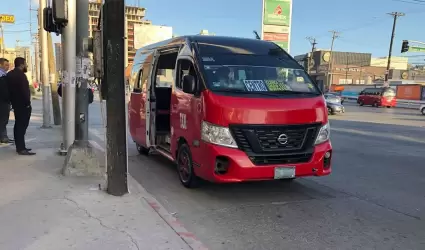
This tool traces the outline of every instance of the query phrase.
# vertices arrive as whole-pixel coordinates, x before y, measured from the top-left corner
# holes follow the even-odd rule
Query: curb
[[[144,196],[142,197],[149,205],[167,224],[191,249],[198,250],[209,250],[195,235],[195,234],[187,230],[181,222],[174,216],[165,209],[157,199],[146,191],[141,184],[136,181],[130,174],[129,176],[130,182],[138,189],[143,193],[148,194],[148,196]]]
[[[165,207],[151,194],[138,182],[128,172],[128,180],[129,192],[131,192],[131,188],[134,188],[144,195],[141,198],[145,200],[149,205],[161,218],[190,248],[194,250],[209,250],[195,235],[195,234],[187,230],[184,226],[177,218],[167,211]],[[105,153],[105,149],[96,142],[94,141],[90,141],[95,148]],[[89,130],[88,132],[96,137],[98,136]]]

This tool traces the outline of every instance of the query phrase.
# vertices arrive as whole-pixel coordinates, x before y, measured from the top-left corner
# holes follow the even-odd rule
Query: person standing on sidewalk
[[[27,71],[27,64],[25,59],[21,57],[17,57],[14,61],[15,68],[7,74],[7,78],[10,96],[10,98],[14,112],[15,117],[14,134],[15,140],[16,150],[19,155],[35,155],[35,153],[31,152],[31,149],[26,148],[25,141],[25,137],[26,131],[28,127],[31,115],[32,110],[31,103],[31,95],[29,86],[29,82],[25,74]]]
[[[9,62],[8,60],[4,58],[0,58],[0,142],[1,144],[5,143],[7,144],[13,142],[7,135],[7,129],[6,127],[9,121],[10,110],[11,108],[10,103],[10,99],[8,87],[7,80],[6,76],[9,69]]]

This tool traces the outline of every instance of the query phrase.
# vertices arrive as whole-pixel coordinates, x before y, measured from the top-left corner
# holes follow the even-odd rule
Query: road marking
[[[390,139],[395,139],[407,141],[412,142],[425,144],[425,141],[409,137],[405,136],[390,134],[386,133],[372,132],[362,131],[353,129],[337,128],[331,128],[331,131],[333,131],[349,133],[367,136],[371,136]]]

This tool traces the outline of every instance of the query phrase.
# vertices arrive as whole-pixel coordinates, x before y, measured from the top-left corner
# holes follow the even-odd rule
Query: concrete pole
[[[88,146],[88,95],[87,91],[88,87],[88,80],[89,76],[87,71],[90,67],[87,46],[84,44],[89,35],[88,26],[89,21],[88,0],[76,0],[78,17],[76,21],[76,69],[77,73],[76,78],[77,82],[76,87],[77,87],[75,120],[75,143],[80,144],[77,146]]]
[[[68,25],[64,28],[62,36],[63,38],[62,42],[63,50],[63,77],[62,81],[63,85],[63,100],[62,98],[63,106],[63,129],[64,141],[62,150],[66,153],[75,140],[75,115],[76,77],[76,0],[68,0]]]
[[[90,61],[88,55],[88,23],[89,19],[88,14],[88,0],[68,0],[69,3],[72,2],[73,6],[69,5],[69,9],[73,8],[73,15],[72,23],[74,28],[73,45],[73,55],[74,60],[66,62],[68,67],[72,64],[74,68],[76,85],[72,89],[74,96],[68,95],[66,101],[68,113],[67,126],[68,130],[75,132],[73,135],[75,139],[71,145],[67,145],[67,155],[64,167],[62,173],[68,176],[105,176],[105,168],[101,166],[93,146],[89,144],[88,135],[88,111],[89,99],[87,86],[90,72]],[[67,53],[71,53],[70,46],[71,39],[67,39],[66,46]],[[74,105],[71,112],[70,101]],[[75,9],[78,13],[78,17],[75,16]],[[70,143],[67,137],[67,143]],[[71,123],[71,117],[73,118]]]
[[[42,14],[39,14],[40,28],[41,55],[42,89],[43,111],[43,123],[42,128],[50,128],[51,126],[50,101],[50,88],[49,77],[48,56],[47,33],[43,28],[44,18]],[[39,6],[40,12],[46,7],[46,0],[39,0]]]

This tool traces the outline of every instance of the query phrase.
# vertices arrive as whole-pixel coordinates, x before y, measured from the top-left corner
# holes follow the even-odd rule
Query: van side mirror
[[[196,89],[196,85],[195,78],[191,75],[184,75],[183,78],[183,91],[186,93],[194,94],[194,93]]]

